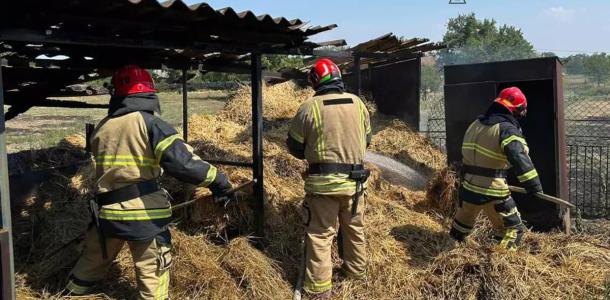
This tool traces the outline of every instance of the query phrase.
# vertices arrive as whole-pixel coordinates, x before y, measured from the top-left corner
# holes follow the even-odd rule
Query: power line
[[[567,50],[549,49],[534,49],[535,51],[542,52],[558,52],[577,53],[588,54],[605,53],[609,53],[610,51],[590,51],[572,50]]]

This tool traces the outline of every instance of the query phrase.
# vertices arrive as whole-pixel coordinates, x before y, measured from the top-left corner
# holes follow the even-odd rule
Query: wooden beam
[[[8,164],[6,142],[6,133],[4,113],[4,92],[2,76],[2,64],[0,64],[0,213],[1,217],[0,222],[0,249],[1,255],[0,259],[2,287],[2,299],[15,299],[15,283],[14,270],[13,249],[12,232],[10,194],[9,187]]]
[[[340,47],[338,46],[343,46],[347,45],[347,43],[344,39],[340,39],[338,40],[334,40],[322,42],[316,43],[318,46],[319,47],[335,46]]]
[[[0,40],[7,41],[72,45],[80,45],[94,47],[104,46],[109,47],[143,49],[155,49],[159,50],[172,49],[193,49],[210,52],[239,53],[239,54],[248,53],[254,51],[261,53],[278,54],[292,54],[299,51],[298,47],[292,47],[290,43],[286,43],[280,42],[279,45],[272,43],[272,39],[268,42],[271,44],[259,44],[255,39],[244,38],[244,40],[252,41],[251,43],[237,44],[231,41],[211,40],[166,41],[149,39],[143,39],[112,37],[98,37],[76,33],[72,34],[59,33],[48,35],[39,31],[24,29],[5,29],[0,31]],[[291,43],[301,43],[302,41],[295,41]]]

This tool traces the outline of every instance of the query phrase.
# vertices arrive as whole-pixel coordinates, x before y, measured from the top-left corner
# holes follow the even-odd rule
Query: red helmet
[[[323,58],[316,61],[311,69],[309,73],[309,80],[313,87],[316,88],[322,84],[342,79],[341,72],[337,65],[329,59]]]
[[[148,71],[135,65],[127,65],[115,71],[111,81],[114,88],[114,96],[126,96],[132,94],[150,92],[156,92],[156,91],[152,77]]]
[[[498,96],[495,100],[495,102],[500,104],[505,107],[514,115],[518,117],[522,117],[525,116],[527,109],[527,101],[526,97],[521,90],[517,87],[511,87],[503,89]]]

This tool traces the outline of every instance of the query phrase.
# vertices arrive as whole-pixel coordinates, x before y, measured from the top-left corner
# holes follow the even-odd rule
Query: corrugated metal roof
[[[267,14],[256,15],[251,11],[236,12],[233,8],[214,9],[204,2],[188,6],[181,0],[168,1],[161,3],[155,0],[44,0],[4,1],[0,14],[0,41],[13,42],[33,42],[48,45],[54,44],[130,48],[179,49],[195,49],[202,53],[220,52],[241,54],[253,51],[266,53],[277,52],[290,52],[305,46],[312,48],[315,44],[307,41],[309,36],[334,28],[337,25],[321,26],[309,26],[299,19],[287,19],[283,17],[273,17]]]
[[[216,10],[206,3],[200,3],[189,6],[180,0],[161,2],[150,0],[12,0],[3,2],[0,11],[0,58],[7,60],[9,66],[16,67],[4,79],[6,89],[12,89],[10,101],[24,99],[43,99],[59,89],[77,82],[91,73],[106,74],[113,68],[126,63],[136,63],[148,68],[171,67],[195,67],[199,65],[209,68],[227,67],[229,71],[243,68],[249,53],[308,53],[318,45],[307,40],[310,36],[333,28],[337,25],[321,26],[311,26],[299,19],[289,19],[282,17],[273,17],[267,14],[257,15],[251,11],[238,12],[229,7]],[[62,61],[38,60],[41,55],[52,56],[63,55],[69,58]]]

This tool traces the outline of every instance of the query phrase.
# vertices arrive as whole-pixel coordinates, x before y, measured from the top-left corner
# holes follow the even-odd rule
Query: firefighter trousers
[[[366,245],[364,231],[364,195],[360,196],[356,214],[352,216],[352,208],[353,196],[339,196],[313,195],[307,194],[303,204],[306,231],[305,244],[305,265],[304,290],[309,293],[322,293],[332,289],[332,263],[331,252],[333,239],[339,227],[342,238],[340,247],[343,261],[342,271],[346,276],[357,279],[366,277]]]
[[[491,222],[495,231],[494,238],[498,243],[500,247],[513,250],[521,243],[524,231],[524,226],[521,219],[520,214],[513,199],[509,197],[502,200],[495,200],[480,204],[475,204],[464,201],[460,201],[460,206],[455,215],[450,235],[458,241],[463,241],[472,231],[478,216],[481,211],[486,215]]]
[[[144,241],[129,241],[113,238],[106,238],[107,259],[103,259],[97,229],[93,226],[87,233],[83,252],[71,273],[66,289],[73,295],[89,294],[94,284],[104,278],[106,273],[116,257],[126,243],[129,247],[135,267],[137,286],[139,293],[138,299],[169,299],[168,293],[169,287],[169,267],[171,263],[171,245],[169,241],[169,232],[162,233],[159,237]]]

